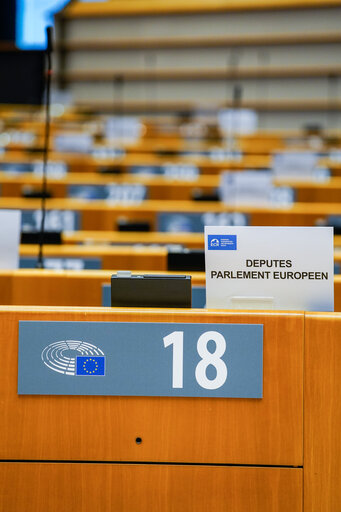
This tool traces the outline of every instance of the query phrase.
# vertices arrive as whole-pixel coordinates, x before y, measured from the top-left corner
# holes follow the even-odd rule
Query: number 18
[[[197,351],[201,359],[197,365],[195,371],[195,377],[197,382],[202,388],[212,390],[220,388],[226,381],[228,372],[225,362],[221,359],[225,352],[226,348],[226,341],[221,333],[214,331],[207,331],[200,336],[197,342]],[[175,331],[163,338],[164,343],[164,347],[173,346],[172,388],[183,388],[183,351],[184,331]],[[207,368],[211,365],[216,369],[216,376],[212,379],[207,378]],[[207,347],[210,340],[214,341],[215,345],[215,352],[210,352]]]

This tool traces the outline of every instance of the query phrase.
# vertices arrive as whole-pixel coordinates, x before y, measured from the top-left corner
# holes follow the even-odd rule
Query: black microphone
[[[45,133],[44,142],[42,178],[42,192],[41,215],[40,237],[39,244],[39,250],[37,264],[37,268],[44,268],[43,251],[45,224],[46,208],[47,186],[47,169],[49,148],[50,130],[50,96],[51,86],[52,64],[52,60],[51,56],[53,51],[53,27],[49,26],[46,30],[47,45],[46,50],[47,65],[46,82],[46,92],[45,115]]]
[[[233,92],[232,107],[233,109],[237,109],[241,107],[242,97],[242,91],[243,93],[242,86],[239,84],[235,84],[233,88]]]

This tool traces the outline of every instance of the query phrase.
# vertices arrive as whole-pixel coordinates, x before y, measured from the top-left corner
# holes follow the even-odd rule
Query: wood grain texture
[[[21,269],[13,271],[0,271],[0,304],[7,305],[31,305],[54,306],[102,306],[102,283],[109,283],[112,273],[120,269],[87,271],[58,271],[30,269],[30,270]],[[335,275],[334,280],[334,310],[341,313],[341,275]],[[205,272],[182,272],[183,275],[192,275],[192,286],[205,286]],[[145,273],[143,268],[132,273]],[[179,272],[167,272],[168,276]],[[147,272],[153,274],[152,270]]]
[[[163,247],[131,247],[127,246],[121,247],[112,247],[104,245],[90,246],[86,245],[82,246],[70,245],[63,244],[58,246],[44,246],[44,257],[49,258],[101,258],[102,269],[120,269],[137,270],[142,269],[146,270],[163,271],[167,271],[167,258],[168,250]],[[20,256],[25,257],[37,257],[39,250],[38,245],[27,245],[25,244],[20,246]]]
[[[87,70],[67,71],[63,73],[58,73],[56,77],[63,80],[68,83],[73,82],[111,82],[118,76],[126,81],[171,81],[222,80],[280,78],[300,78],[327,77],[330,75],[340,76],[341,72],[341,67],[336,66],[323,66],[277,67],[273,66],[264,67],[263,66],[233,69],[219,68],[189,68],[185,69],[171,68],[159,68],[150,70],[126,69],[109,69]]]
[[[341,379],[341,314],[321,314],[307,313],[305,321],[305,373],[304,384],[305,388],[304,397],[304,494],[305,512],[335,512],[341,510],[341,467],[340,463],[341,455]]]
[[[141,233],[135,232],[85,231],[77,231],[75,232],[64,232],[62,236],[63,242],[68,244],[81,243],[87,243],[92,244],[109,242],[122,244],[127,243],[129,244],[142,243],[171,244],[176,243],[180,243],[192,248],[200,248],[204,247],[204,233],[181,233],[153,232]],[[339,250],[341,245],[341,235],[334,235],[334,245],[337,250]]]
[[[341,312],[341,276],[340,274],[334,276],[334,311],[339,312]]]
[[[120,204],[110,206],[105,200],[86,203],[80,200],[59,198],[61,199],[47,199],[46,204],[47,209],[80,211],[81,215],[80,229],[87,230],[111,230],[115,227],[118,220],[122,218],[149,221],[154,232],[157,228],[157,217],[159,212],[182,212],[201,213],[212,212],[216,213],[227,212],[238,212],[250,214],[250,225],[307,226],[312,226],[329,215],[341,215],[341,203],[296,203],[291,206],[273,207],[240,206],[236,207],[208,202],[201,202],[174,200],[147,200],[140,204],[135,206]],[[40,209],[40,200],[15,198],[0,198],[0,208],[12,208],[25,210]]]
[[[98,2],[85,3],[75,2],[65,8],[61,15],[66,18],[102,17],[113,16],[161,15],[167,15],[179,13],[197,13],[218,12],[241,11],[289,9],[314,8],[323,8],[337,6],[341,5],[339,0],[195,0],[184,2],[180,0],[146,0],[142,2],[141,0],[129,0],[129,2],[123,2],[111,1],[101,4],[99,9]]]
[[[31,511],[38,512],[58,512],[62,511],[85,512],[99,511],[104,512],[194,512],[225,512],[229,510],[237,512],[302,512],[302,469],[260,468],[148,465],[79,464],[3,463],[0,467],[0,509],[7,512]]]
[[[217,169],[217,175],[199,175],[192,183],[180,180],[169,180],[162,177],[149,177],[124,173],[115,177],[91,172],[83,173],[73,172],[62,178],[49,178],[48,189],[54,198],[68,198],[68,187],[72,185],[84,186],[91,185],[102,186],[110,184],[144,184],[148,190],[147,195],[150,200],[191,200],[195,191],[200,190],[208,194],[220,187],[220,169]],[[333,177],[325,182],[315,182],[311,183],[289,180],[273,182],[277,185],[292,187],[295,191],[295,201],[300,202],[341,202],[341,177]],[[41,190],[41,179],[37,176],[30,173],[23,175],[12,176],[5,172],[0,172],[0,177],[2,197],[21,197],[24,191],[33,190]]]
[[[179,100],[150,100],[147,105],[146,100],[126,100],[123,102],[118,102],[99,100],[87,100],[75,102],[75,105],[81,109],[91,109],[97,112],[111,112],[115,109],[124,109],[125,112],[134,112],[138,113],[149,112],[188,112],[196,111],[198,103],[202,111],[213,112],[221,108],[231,108],[233,105],[232,101],[203,100],[199,98],[195,101]],[[302,99],[262,100],[243,99],[243,108],[248,108],[263,111],[276,111],[280,112],[285,111],[293,111],[305,112],[310,111],[314,112],[323,111],[337,111],[341,110],[341,101],[337,100],[313,99]]]
[[[69,167],[70,173],[89,172],[94,172],[106,166],[117,168],[125,173],[129,167],[136,165],[148,166],[149,165],[163,165],[167,162],[178,163],[184,163],[183,157],[176,154],[171,157],[153,153],[150,146],[150,152],[135,152],[127,154],[124,158],[118,159],[113,163],[112,158],[100,158],[98,159],[85,155],[66,153],[58,153],[51,151],[50,156],[51,161],[64,161]],[[195,157],[191,158],[191,163],[198,166],[201,175],[218,175],[222,170],[260,169],[271,168],[271,157],[269,154],[269,146],[265,151],[263,147],[262,154],[252,153],[248,140],[241,143],[246,152],[242,156],[241,160],[229,160],[217,161],[205,156]],[[37,158],[31,155],[21,151],[17,152],[6,152],[6,162],[30,162]],[[323,158],[318,163],[319,166],[329,168],[333,176],[341,176],[341,163]],[[153,143],[154,151],[157,147],[157,151],[164,149],[168,150],[168,146],[163,143],[159,148]],[[4,157],[0,155],[0,167]],[[255,142],[258,147],[264,143]],[[148,148],[148,141],[143,146]],[[256,145],[252,143],[253,147]]]
[[[106,283],[110,285],[111,275],[118,270],[122,270],[122,268],[103,271],[101,270],[91,271],[71,271],[65,270],[57,271],[32,269],[28,270],[21,269],[14,271],[0,271],[0,304],[7,305],[30,305],[53,306],[102,306],[102,284]],[[192,286],[205,286],[205,274],[202,272],[192,272]],[[148,274],[159,273],[161,271],[148,271]],[[168,275],[178,274],[178,272],[167,272]],[[145,273],[144,269],[133,273]],[[189,272],[182,272],[183,275],[189,275]]]
[[[62,236],[63,242],[69,244],[87,243],[91,244],[104,243],[133,244],[139,243],[148,244],[182,244],[190,248],[204,248],[204,233],[183,233],[137,232],[89,231],[77,231],[75,232],[64,232]],[[341,245],[341,241],[340,239],[339,245]]]
[[[271,313],[191,310],[113,309],[0,307],[1,352],[3,364],[0,376],[0,400],[2,407],[0,426],[0,459],[37,460],[137,461],[284,465],[301,466],[303,461],[303,337],[304,317],[302,313]],[[17,396],[18,319],[23,320],[111,321],[142,322],[250,323],[264,325],[264,390],[262,399],[208,399],[155,397]],[[135,443],[136,437],[142,437],[142,444]]]
[[[164,49],[169,48],[173,49],[194,48],[213,48],[237,46],[270,46],[289,45],[312,44],[328,44],[341,42],[341,34],[338,32],[326,32],[300,33],[282,33],[260,34],[233,35],[219,36],[197,36],[149,37],[130,37],[98,40],[94,39],[66,41],[61,41],[57,43],[59,49],[66,51],[90,51],[144,49]]]

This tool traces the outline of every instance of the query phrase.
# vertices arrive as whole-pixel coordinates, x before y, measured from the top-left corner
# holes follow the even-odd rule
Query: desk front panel
[[[0,463],[0,509],[9,512],[29,511],[40,512],[58,512],[62,511],[87,512],[99,511],[104,512],[209,512],[225,512],[229,510],[236,512],[302,512],[302,469],[277,468],[153,465],[122,464],[12,463]]]
[[[75,309],[31,308],[1,307],[0,315],[1,348],[3,367],[0,377],[0,397],[3,412],[0,427],[0,459],[17,460],[63,460],[213,463],[301,466],[303,462],[303,355],[304,317],[301,313],[250,313],[222,311],[176,310]],[[138,334],[138,322],[259,323],[264,325],[264,374],[262,399],[175,398],[162,397],[40,396],[17,396],[18,320],[109,321],[136,322],[136,330]],[[142,442],[138,444],[136,438],[141,438]]]

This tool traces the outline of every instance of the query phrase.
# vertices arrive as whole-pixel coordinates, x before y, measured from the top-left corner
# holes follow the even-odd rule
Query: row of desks
[[[68,244],[85,244],[89,245],[104,244],[131,245],[141,244],[146,245],[150,245],[154,244],[159,245],[180,244],[188,248],[204,248],[204,233],[171,233],[149,232],[144,233],[134,232],[100,231],[77,231],[75,232],[64,232],[62,235],[62,242]],[[334,235],[334,247],[341,247],[341,235]]]
[[[175,200],[169,200],[157,201],[147,200],[137,205],[127,203],[122,205],[117,203],[103,200],[88,201],[75,199],[48,199],[46,203],[47,210],[75,212],[75,218],[70,224],[74,226],[69,228],[65,225],[55,226],[55,229],[69,230],[115,230],[120,219],[149,222],[152,231],[203,231],[203,225],[228,225],[235,222],[240,225],[247,224],[257,226],[311,226],[318,225],[332,215],[341,215],[341,203],[296,203],[290,206],[264,207],[247,206],[229,207],[225,205],[208,202],[199,202]],[[19,209],[30,212],[40,210],[41,206],[41,200],[11,198],[0,198],[0,208],[7,209]]]
[[[220,176],[200,176],[196,179],[191,180],[169,179],[162,177],[148,177],[137,175],[109,176],[96,173],[73,173],[61,178],[48,178],[48,191],[56,198],[64,198],[71,194],[70,187],[81,187],[92,185],[97,187],[102,186],[129,184],[140,184],[145,186],[147,190],[147,197],[151,200],[191,200],[195,192],[200,191],[206,194],[214,192],[220,186]],[[335,177],[321,182],[288,181],[273,182],[279,186],[288,186],[294,189],[296,202],[317,202],[334,203],[341,202],[341,177]],[[25,191],[41,189],[41,177],[30,173],[13,176],[5,172],[0,172],[1,197],[20,197]]]
[[[113,168],[118,172],[125,172],[134,166],[162,166],[166,163],[196,165],[199,169],[201,174],[219,174],[222,170],[259,169],[266,169],[272,167],[272,156],[267,154],[255,155],[243,154],[241,158],[236,158],[214,159],[204,156],[189,155],[188,157],[179,155],[165,154],[160,150],[160,154],[140,153],[129,154],[124,156],[110,156],[96,157],[95,155],[71,153],[60,153],[51,152],[49,155],[49,160],[63,162],[68,165],[70,172],[96,172],[96,170],[106,168]],[[33,162],[42,159],[42,153],[26,153],[21,151],[17,152],[13,152],[0,155],[0,171],[1,169],[1,163],[18,163]],[[319,166],[328,168],[333,176],[341,176],[341,162],[324,158],[319,161]]]
[[[9,305],[33,305],[56,306],[101,306],[103,302],[103,291],[102,286],[110,283],[111,276],[117,270],[96,270],[70,271],[62,270],[58,272],[54,271],[37,269],[27,270],[22,269],[13,271],[0,270],[0,304]],[[192,275],[192,287],[205,287],[205,272],[167,272],[168,275]],[[334,295],[335,311],[341,312],[341,275],[335,275],[334,280]],[[137,274],[145,273],[145,268],[141,271],[133,271]],[[156,271],[147,271],[148,274],[159,273]],[[117,269],[122,271],[122,266]]]
[[[97,258],[100,262],[100,268],[105,269],[111,269],[115,268],[120,269],[134,270],[138,269],[151,270],[168,270],[167,264],[168,248],[159,246],[121,246],[95,245],[87,245],[63,244],[61,245],[46,245],[43,252],[45,258],[67,258],[90,259]],[[38,245],[25,245],[20,246],[20,257],[37,258],[39,250]],[[334,262],[341,267],[341,248],[337,248],[334,253]]]

